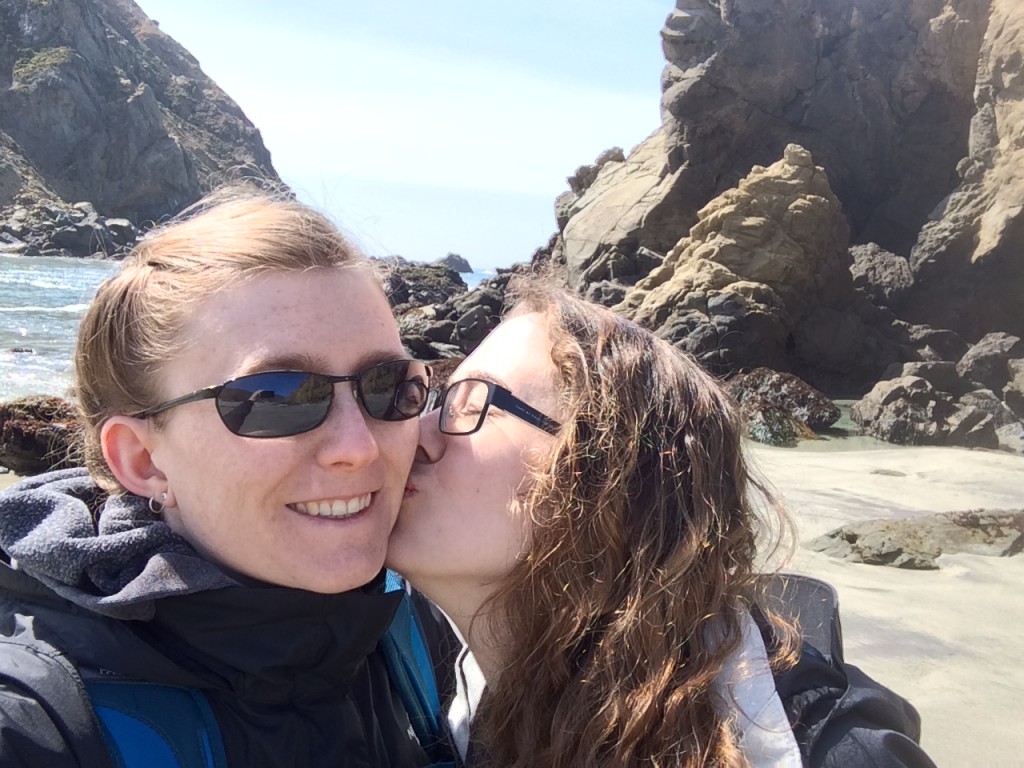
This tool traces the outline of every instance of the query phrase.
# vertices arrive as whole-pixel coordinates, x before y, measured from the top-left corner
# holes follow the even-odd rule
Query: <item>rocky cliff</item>
[[[102,216],[125,217],[137,224],[172,213],[197,199],[212,181],[234,168],[276,179],[268,151],[257,130],[240,109],[201,69],[197,60],[167,35],[130,0],[0,0],[0,210],[16,201],[24,207],[38,200],[89,201]]]
[[[995,329],[1020,334],[1024,329],[1018,298],[1024,291],[1023,175],[1019,173],[1024,144],[1021,132],[1024,35],[1024,4],[1015,0],[820,0],[678,0],[661,33],[667,62],[663,75],[662,125],[628,155],[608,153],[570,178],[570,189],[555,202],[559,231],[550,254],[565,265],[569,282],[595,299],[614,305],[699,223],[698,212],[749,175],[755,166],[772,167],[793,143],[809,151],[841,206],[843,221],[834,220],[831,208],[823,207],[821,226],[833,226],[846,245],[870,244],[871,264],[859,263],[860,275],[899,274],[900,286],[873,286],[869,294],[885,296],[886,307],[908,321],[953,329],[973,341]]]

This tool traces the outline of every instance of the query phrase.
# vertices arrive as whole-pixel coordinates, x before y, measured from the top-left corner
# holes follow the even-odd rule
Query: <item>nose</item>
[[[316,432],[322,437],[317,450],[317,460],[322,466],[329,467],[344,466],[355,469],[367,466],[377,459],[380,454],[377,440],[369,423],[369,418],[360,406],[354,394],[343,387],[339,387],[326,422]]]
[[[440,409],[435,409],[422,416],[419,420],[419,439],[413,464],[434,464],[443,457],[447,443],[446,440],[447,436],[440,432],[439,425]]]

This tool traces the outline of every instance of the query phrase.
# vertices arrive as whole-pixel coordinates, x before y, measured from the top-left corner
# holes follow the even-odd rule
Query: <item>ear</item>
[[[123,416],[115,416],[108,419],[101,428],[100,440],[103,455],[115,478],[132,493],[145,497],[158,497],[167,490],[168,479],[153,462],[152,453],[154,438],[150,423],[146,420]]]

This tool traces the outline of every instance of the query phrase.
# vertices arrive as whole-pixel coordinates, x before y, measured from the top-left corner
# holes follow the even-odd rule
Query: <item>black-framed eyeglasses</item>
[[[222,423],[234,434],[247,437],[266,438],[293,436],[312,430],[324,423],[334,398],[334,384],[352,381],[355,394],[367,414],[376,420],[400,421],[418,417],[428,402],[430,368],[417,360],[398,360],[375,365],[352,375],[330,375],[305,371],[284,370],[260,372],[241,376],[219,385],[208,387],[133,414],[137,418],[147,418],[183,404],[213,398]]]
[[[439,426],[441,432],[450,435],[467,435],[475,433],[482,427],[488,408],[492,405],[550,434],[556,434],[561,425],[515,396],[507,389],[491,381],[473,378],[468,378],[453,383],[444,390],[430,390],[426,410],[430,411],[437,407],[441,408]]]

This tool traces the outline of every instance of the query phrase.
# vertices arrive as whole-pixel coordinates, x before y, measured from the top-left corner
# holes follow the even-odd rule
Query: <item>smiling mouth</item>
[[[337,499],[293,503],[288,505],[291,509],[307,516],[340,519],[351,517],[359,513],[368,507],[372,500],[372,493],[367,493],[361,496],[345,500]]]

